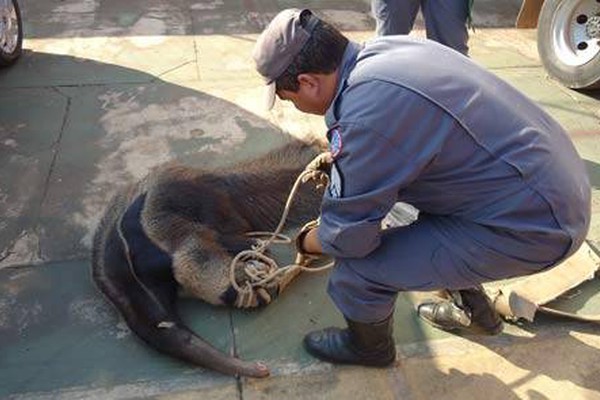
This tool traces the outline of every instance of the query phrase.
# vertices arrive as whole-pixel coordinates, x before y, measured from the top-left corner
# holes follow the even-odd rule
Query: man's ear
[[[314,74],[306,73],[302,73],[297,76],[297,79],[301,87],[303,85],[307,88],[313,88],[318,86],[318,78]]]

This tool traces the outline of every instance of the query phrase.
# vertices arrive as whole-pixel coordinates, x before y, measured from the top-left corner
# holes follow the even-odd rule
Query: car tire
[[[0,67],[11,65],[18,59],[22,52],[23,30],[20,8],[17,0],[4,0],[4,2],[0,1],[0,32]]]
[[[600,88],[600,0],[545,0],[539,15],[537,34],[537,44],[540,58],[548,74],[567,87],[575,89],[585,89]]]

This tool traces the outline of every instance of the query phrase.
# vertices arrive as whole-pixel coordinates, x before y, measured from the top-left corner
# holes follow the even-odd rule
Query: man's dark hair
[[[313,31],[311,36],[305,44],[300,52],[288,67],[275,81],[277,90],[285,90],[295,92],[299,89],[298,75],[304,73],[321,73],[325,74],[334,72],[341,62],[348,40],[340,31],[330,24],[322,20],[319,20]],[[301,15],[301,23],[304,27],[311,15],[309,11]]]

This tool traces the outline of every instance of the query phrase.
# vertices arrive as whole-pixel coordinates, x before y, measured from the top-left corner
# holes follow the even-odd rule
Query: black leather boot
[[[417,311],[418,315],[426,321],[435,326],[441,329],[452,332],[461,330],[471,334],[484,335],[495,335],[500,333],[503,328],[503,322],[499,314],[494,308],[492,303],[482,287],[477,287],[455,291],[448,291],[451,295],[451,299],[437,300],[423,303],[418,306]]]
[[[314,356],[325,361],[342,364],[351,364],[380,367],[388,366],[394,362],[396,354],[395,344],[392,336],[393,326],[393,319],[391,315],[389,318],[377,323],[363,323],[345,319],[349,327],[342,329],[333,327],[309,333],[304,337],[304,344],[307,351]]]

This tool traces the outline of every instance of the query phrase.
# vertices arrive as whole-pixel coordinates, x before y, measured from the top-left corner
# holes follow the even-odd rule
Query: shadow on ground
[[[535,323],[521,323],[519,328],[532,336],[514,335],[515,327],[510,327],[499,336],[493,338],[464,336],[469,342],[445,341],[432,344],[435,349],[432,356],[420,355],[403,359],[399,367],[399,372],[403,373],[413,399],[479,399],[484,392],[489,399],[517,399],[526,398],[545,399],[563,398],[575,390],[600,391],[600,384],[596,378],[600,370],[596,361],[600,353],[598,347],[585,342],[597,334],[597,325],[593,323],[575,322],[553,317],[537,315]],[[489,351],[481,351],[482,346]]]
[[[286,1],[270,0],[201,1],[195,0],[154,0],[150,1],[138,0],[123,2],[113,0],[81,1],[77,0],[56,1],[26,2],[22,5],[25,22],[26,38],[53,38],[113,36],[198,35],[231,35],[260,33],[272,18],[282,9],[290,7],[306,7],[324,15],[340,21],[338,26],[346,30],[373,30],[374,23],[369,13],[369,3],[363,0],[338,1],[334,0],[317,1],[313,0]]]
[[[328,0],[323,1],[311,0],[299,0],[291,2],[287,0],[243,0],[221,1],[177,0],[154,0],[150,1],[136,0],[124,2],[113,0],[80,1],[76,0],[50,0],[41,2],[22,1],[26,38],[51,38],[177,35],[232,35],[260,33],[277,12],[288,7],[309,8],[331,21],[340,29],[347,31],[374,30],[375,22],[371,15],[369,0],[350,0],[346,1]],[[473,13],[473,24],[474,28],[513,28],[522,0],[504,0],[500,7],[497,2],[475,2]],[[424,25],[420,17],[415,24],[415,29],[422,29]]]
[[[0,292],[0,373],[3,377],[0,387],[0,397],[16,393],[55,391],[71,387],[109,387],[146,379],[159,382],[182,375],[190,380],[217,379],[218,375],[167,359],[154,353],[137,341],[92,285],[89,275],[89,238],[109,198],[120,188],[141,178],[154,166],[174,160],[187,165],[212,169],[258,156],[287,142],[291,138],[276,126],[230,102],[198,90],[166,82],[143,72],[81,58],[28,51],[14,68],[0,71],[0,84],[3,88],[0,97],[0,179],[1,183],[0,212],[3,217],[0,227],[0,280],[2,288]],[[192,319],[191,326],[222,350],[231,351],[234,343],[230,311],[184,301],[184,313]],[[26,75],[48,75],[48,86],[27,87]],[[80,84],[67,82],[68,76],[84,78]],[[58,84],[52,81],[58,74],[65,78]]]
[[[277,127],[232,103],[200,91],[162,81],[143,72],[90,60],[43,53],[29,52],[12,70],[0,71],[0,83],[5,87],[0,98],[0,114],[2,121],[0,132],[0,181],[4,182],[0,201],[3,223],[0,227],[0,259],[4,265],[85,258],[88,254],[90,236],[100,212],[111,195],[119,188],[140,178],[156,165],[174,159],[189,165],[214,168],[259,155],[284,143],[290,138]],[[48,75],[51,83],[53,69],[65,78],[60,85],[40,87],[9,87],[14,81],[24,82],[23,76]],[[87,76],[88,84],[72,84],[65,80],[70,76]]]

